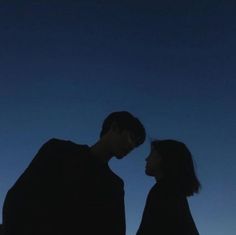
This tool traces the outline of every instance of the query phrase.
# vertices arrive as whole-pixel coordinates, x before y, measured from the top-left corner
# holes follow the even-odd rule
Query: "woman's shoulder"
[[[153,186],[149,192],[148,197],[151,199],[161,201],[159,200],[171,202],[171,201],[174,203],[186,204],[187,202],[186,196],[176,187],[166,182],[162,181],[158,182]]]

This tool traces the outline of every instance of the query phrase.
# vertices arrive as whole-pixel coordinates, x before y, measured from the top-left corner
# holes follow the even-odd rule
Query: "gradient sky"
[[[92,145],[98,138],[102,122],[106,115],[113,111],[128,110],[138,117],[145,125],[148,135],[147,141],[122,161],[112,160],[110,164],[114,171],[124,179],[126,192],[127,235],[134,235],[139,225],[147,193],[154,183],[153,179],[144,175],[145,158],[149,152],[149,141],[153,138],[171,138],[180,140],[187,144],[193,155],[196,163],[197,172],[202,184],[202,190],[200,194],[189,199],[192,214],[201,235],[234,235],[236,230],[236,189],[235,185],[236,173],[236,108],[236,69],[235,65],[236,53],[236,4],[234,0],[160,1],[84,0],[74,1],[22,1],[1,1],[0,6],[0,189],[0,209],[8,190],[27,166],[43,143],[53,137],[70,140],[78,143]]]

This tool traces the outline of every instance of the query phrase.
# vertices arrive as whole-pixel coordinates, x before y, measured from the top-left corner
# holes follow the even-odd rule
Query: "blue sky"
[[[1,209],[7,191],[20,175],[44,142],[53,137],[70,140],[91,145],[97,140],[103,119],[112,111],[127,110],[138,116],[147,129],[148,137],[147,141],[122,161],[112,160],[111,166],[125,181],[126,199],[127,235],[135,234],[139,224],[147,193],[155,181],[144,174],[145,158],[149,151],[149,140],[153,138],[173,138],[185,142],[192,152],[196,163],[197,171],[203,187],[200,194],[189,199],[193,216],[201,234],[230,235],[235,232],[236,204],[235,200],[236,196],[235,180],[236,176],[236,126],[235,121],[236,79],[235,58],[236,52],[235,3],[230,1],[168,1],[94,1],[29,1],[11,2],[3,1],[0,5],[0,32],[1,36],[0,69],[0,193],[0,205]]]

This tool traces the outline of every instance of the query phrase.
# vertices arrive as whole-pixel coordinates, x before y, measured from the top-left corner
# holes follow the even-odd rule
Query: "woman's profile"
[[[200,183],[195,173],[192,156],[185,144],[175,140],[159,140],[151,142],[151,150],[149,155],[146,160],[146,168],[145,173],[149,176],[155,177],[156,183],[149,192],[146,202],[141,223],[137,233],[137,235],[199,235],[190,211],[187,199],[187,197],[191,196],[195,193],[198,193],[200,188]]]

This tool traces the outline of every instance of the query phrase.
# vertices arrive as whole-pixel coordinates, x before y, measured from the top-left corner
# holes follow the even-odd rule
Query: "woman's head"
[[[162,140],[158,141],[153,141],[151,144],[151,152],[147,159],[146,170],[147,175],[153,176],[158,179],[164,179],[176,186],[187,196],[190,196],[199,191],[200,185],[199,181],[195,173],[194,166],[191,154],[186,145],[178,141],[174,140]]]

